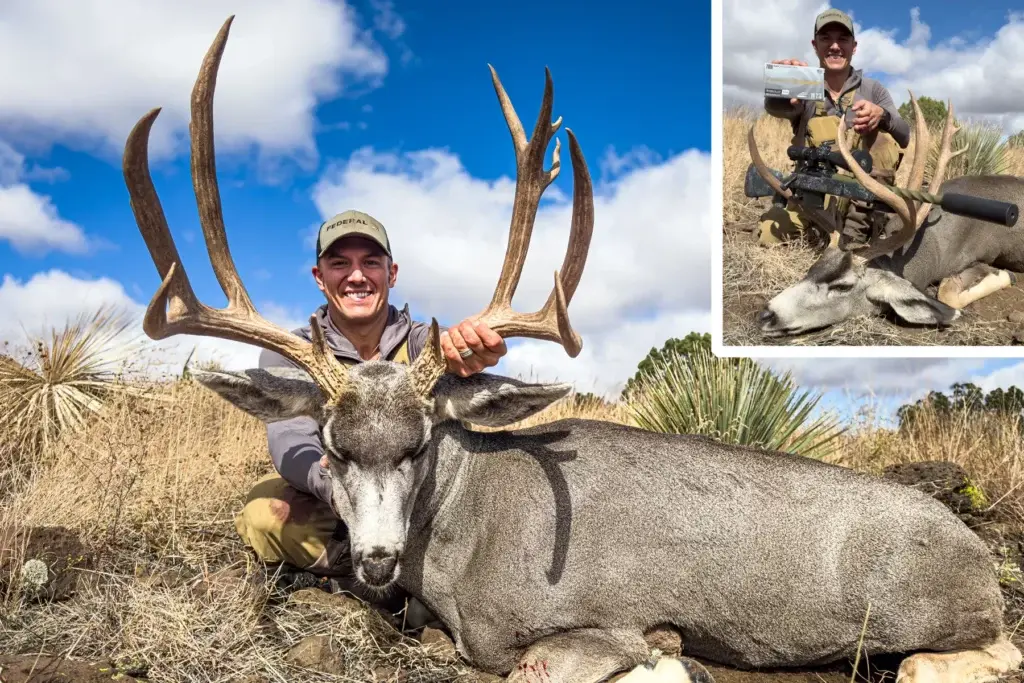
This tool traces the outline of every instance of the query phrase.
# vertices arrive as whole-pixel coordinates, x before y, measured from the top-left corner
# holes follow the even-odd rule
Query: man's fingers
[[[477,322],[474,326],[474,330],[481,341],[488,349],[501,355],[505,354],[507,350],[504,340],[500,335],[492,330],[485,323]]]

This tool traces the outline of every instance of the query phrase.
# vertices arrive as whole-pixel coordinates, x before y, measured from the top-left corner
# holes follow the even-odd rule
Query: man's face
[[[822,27],[812,40],[812,44],[823,68],[830,71],[843,71],[850,65],[852,57],[856,51],[857,44],[853,37],[846,28],[836,24],[829,24]]]
[[[382,249],[370,240],[355,236],[338,239],[318,261],[312,272],[320,289],[325,295],[331,307],[344,320],[355,322],[368,322],[387,310],[389,289],[394,286],[397,276],[397,264],[391,263]]]

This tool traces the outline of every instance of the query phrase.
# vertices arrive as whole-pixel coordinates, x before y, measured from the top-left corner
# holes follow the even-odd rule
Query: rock
[[[123,683],[141,683],[138,679],[118,669],[107,662],[93,663],[65,659],[46,655],[25,654],[21,655],[0,655],[0,680],[4,683],[109,683],[113,680]]]
[[[971,481],[963,468],[953,462],[939,461],[923,461],[925,462],[903,463],[890,466],[885,469],[882,476],[907,486],[915,488],[937,499],[958,515],[979,516],[988,505],[988,500],[981,488]]]
[[[369,607],[357,599],[341,594],[334,594],[315,588],[306,588],[293,592],[288,598],[285,604],[303,608],[313,608],[318,611],[329,611],[339,616],[370,609]]]
[[[682,645],[682,641],[679,632],[674,628],[668,625],[654,627],[644,634],[645,641],[650,648],[659,650],[663,655],[675,657],[681,655]]]
[[[303,639],[289,649],[284,658],[289,664],[302,668],[339,676],[345,673],[344,661],[340,651],[333,650],[329,636],[311,636]]]
[[[1018,311],[1012,311],[1007,317],[1008,321],[1014,323],[1024,323],[1024,312]]]
[[[3,583],[3,577],[12,576],[21,582],[28,578],[28,590],[24,596],[36,601],[62,600],[75,593],[84,574],[81,570],[94,568],[95,559],[81,541],[77,532],[62,526],[15,527],[0,535],[0,588]],[[44,574],[42,566],[47,568],[42,583],[36,583]],[[28,562],[28,577],[22,571]]]
[[[459,657],[455,644],[449,636],[442,630],[431,627],[425,627],[420,636],[420,641],[424,647],[430,651],[431,655],[443,661],[450,662],[456,661]]]

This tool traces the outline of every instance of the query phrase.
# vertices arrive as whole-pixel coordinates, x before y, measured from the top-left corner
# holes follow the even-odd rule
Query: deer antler
[[[213,124],[213,99],[218,69],[234,15],[224,23],[205,57],[192,92],[190,133],[191,145],[191,169],[201,224],[212,266],[229,304],[223,309],[213,309],[199,302],[194,293],[170,232],[149,172],[148,157],[149,132],[161,109],[153,109],[139,120],[128,137],[123,158],[123,171],[136,221],[162,280],[147,309],[143,323],[144,332],[151,338],[157,340],[180,334],[194,334],[237,341],[270,349],[290,359],[306,371],[330,400],[337,400],[350,384],[347,370],[327,348],[324,336],[315,315],[310,318],[313,339],[311,343],[263,319],[257,312],[238,274],[227,244],[215,167]]]
[[[840,152],[857,179],[863,186],[888,205],[898,214],[903,224],[902,228],[889,238],[880,241],[854,254],[860,259],[867,261],[882,255],[891,253],[908,242],[926,219],[931,208],[931,204],[901,198],[880,182],[870,176],[854,162],[845,136],[847,119],[843,117],[840,123],[837,136]],[[917,193],[921,189],[931,142],[928,127],[914,94],[910,92],[911,103],[915,114],[915,152],[907,190]],[[929,190],[934,193],[943,182],[948,162],[953,158],[967,151],[967,146],[955,152],[950,151],[952,136],[960,129],[953,125],[953,108],[950,101],[941,143],[941,148]]]
[[[594,214],[592,182],[582,151],[572,131],[567,128],[574,181],[573,210],[569,242],[561,269],[554,273],[554,287],[545,304],[536,312],[524,314],[512,310],[511,301],[521,276],[541,196],[560,172],[560,141],[556,139],[550,171],[544,169],[544,156],[551,139],[561,125],[561,117],[551,124],[553,88],[550,70],[546,69],[545,91],[532,139],[528,141],[523,127],[493,67],[489,65],[495,90],[513,141],[517,164],[517,180],[507,249],[500,276],[490,303],[476,318],[505,338],[524,337],[559,342],[571,357],[577,357],[582,347],[582,340],[569,323],[567,308],[582,276],[593,230]],[[440,349],[435,321],[427,341],[427,349],[415,362],[412,370],[422,393],[426,394],[444,371],[446,365]]]

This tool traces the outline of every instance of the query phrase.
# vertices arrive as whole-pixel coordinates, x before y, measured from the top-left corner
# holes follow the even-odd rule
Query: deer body
[[[680,628],[686,653],[744,668],[815,665],[854,655],[868,602],[872,603],[866,646],[869,653],[971,648],[993,641],[1001,631],[1003,601],[984,544],[940,503],[913,489],[801,457],[726,445],[702,437],[656,434],[608,423],[569,420],[512,433],[473,433],[451,423],[437,434],[437,474],[446,491],[422,494],[411,521],[401,585],[422,600],[451,630],[462,653],[493,673],[508,673],[534,639],[552,633],[598,626],[643,632],[661,623]]]
[[[883,254],[869,262],[868,267],[884,269],[906,279],[922,292],[928,287],[958,274],[979,263],[1024,273],[1024,230],[945,212],[935,207],[932,214],[915,234],[911,241],[889,254]],[[1024,205],[1024,178],[1009,176],[965,176],[945,181],[940,188],[940,193],[960,193],[1017,204]]]

